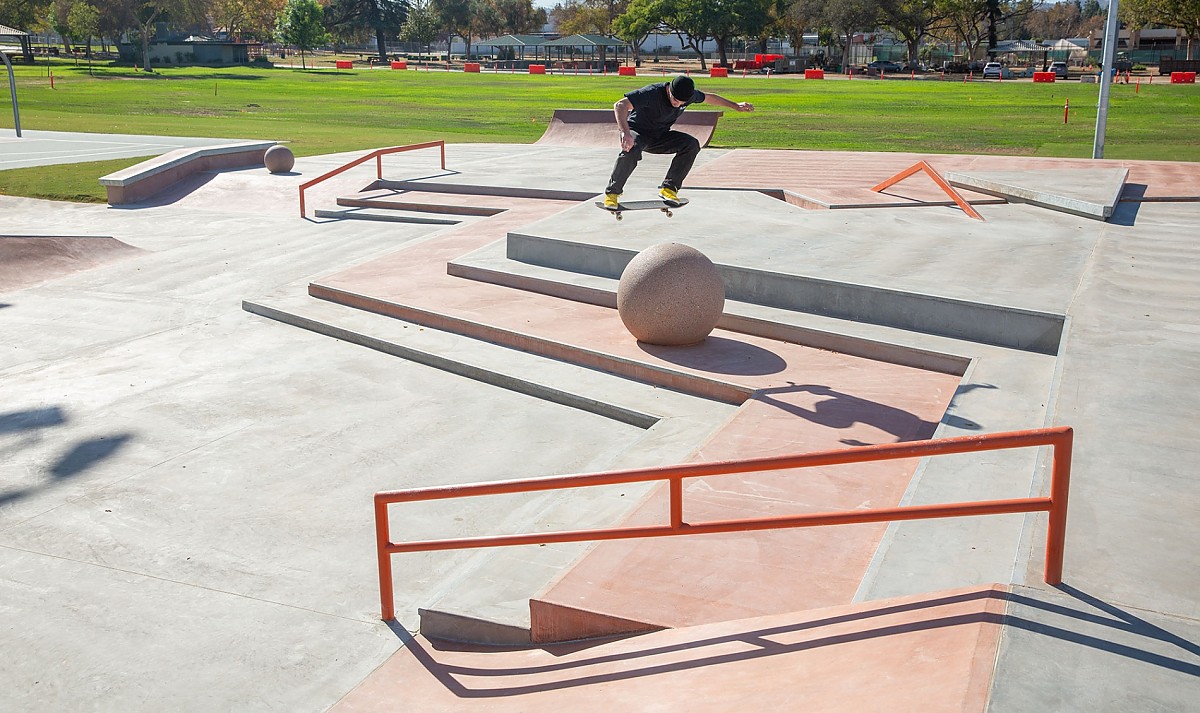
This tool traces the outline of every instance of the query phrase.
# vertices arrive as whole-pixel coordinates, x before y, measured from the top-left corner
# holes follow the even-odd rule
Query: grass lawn
[[[85,65],[60,60],[15,68],[23,129],[241,138],[286,141],[299,156],[374,148],[437,139],[449,142],[531,143],[542,134],[555,108],[605,108],[623,93],[658,78],[647,64],[641,77],[533,76],[525,74],[470,74],[420,71],[179,67],[148,74],[123,67],[96,65],[92,76]],[[713,146],[825,150],[896,151],[1090,157],[1099,88],[1093,84],[1065,83],[842,80],[809,81],[786,77],[698,78],[699,88],[756,104],[756,114],[725,113],[714,137]],[[1194,130],[1200,115],[1200,87],[1170,84],[1157,76],[1153,85],[1113,85],[1105,152],[1107,158],[1200,161],[1200,135]],[[140,160],[126,160],[0,171],[0,193],[77,200],[105,200],[96,178]],[[0,127],[13,128],[6,100],[0,108]],[[1071,122],[1063,124],[1063,105],[1070,100]]]

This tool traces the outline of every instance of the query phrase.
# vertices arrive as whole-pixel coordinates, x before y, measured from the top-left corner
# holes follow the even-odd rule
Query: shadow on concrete
[[[793,385],[764,389],[756,393],[755,398],[796,416],[832,429],[847,429],[859,423],[871,426],[895,436],[897,442],[928,439],[932,436],[938,424],[921,418],[911,412],[882,403],[840,392],[823,385]],[[808,393],[831,397],[817,403],[811,408],[788,402],[786,394]],[[841,443],[854,446],[868,444],[855,440],[843,439]]]
[[[90,469],[100,462],[111,457],[134,437],[128,433],[116,433],[80,441],[57,458],[48,470],[53,479],[43,484],[11,490],[6,492],[0,491],[0,506],[19,500],[65,479],[73,477]],[[0,414],[0,435],[15,434],[25,437],[11,447],[5,447],[0,453],[25,448],[39,441],[38,430],[65,425],[69,419],[62,408],[55,406]]]
[[[12,307],[13,305],[9,303],[0,303],[0,309],[9,308],[7,307]]]
[[[50,469],[51,474],[58,478],[66,478],[87,470],[97,463],[110,457],[124,446],[132,437],[129,433],[104,436],[86,440],[76,444],[72,449],[58,459]]]
[[[705,341],[693,345],[677,346],[663,346],[637,342],[638,346],[645,352],[670,363],[704,372],[746,376],[765,375],[782,372],[787,366],[786,361],[774,353],[757,346],[726,338],[709,336]]]
[[[62,425],[66,423],[67,419],[63,410],[56,406],[0,414],[0,434],[9,433],[15,433]]]
[[[1130,201],[1123,200],[1116,205],[1113,213],[1107,221],[1110,224],[1125,227],[1130,227],[1134,226],[1142,203],[1140,200]],[[1140,186],[1144,193],[1146,186]]]
[[[1003,625],[1026,630],[1191,675],[1200,675],[1200,665],[1101,638],[1081,634],[1067,629],[992,611],[976,611],[955,614],[937,611],[939,607],[976,600],[995,599],[1034,607],[1074,620],[1081,619],[1127,631],[1147,631],[1150,638],[1169,640],[1151,630],[1176,638],[1149,624],[1147,629],[1131,628],[1127,613],[1119,611],[1120,622],[1010,593],[991,589],[943,596],[814,620],[766,628],[753,628],[713,637],[655,646],[650,638],[642,649],[538,665],[513,667],[504,666],[503,652],[535,649],[496,649],[440,642],[422,641],[392,622],[388,624],[415,660],[444,687],[459,698],[500,698],[628,680],[691,669],[703,668],[941,628],[982,624]],[[468,687],[458,680],[462,677],[477,677],[503,683],[505,678],[563,672],[574,672],[574,677],[526,685],[515,679],[510,686]],[[441,663],[437,655],[441,652],[479,652],[481,661],[491,652],[498,654],[495,666],[470,666]],[[871,626],[872,618],[911,612],[925,613],[898,623]],[[864,621],[864,629],[822,636],[821,629]],[[654,664],[655,656],[691,654],[690,660]],[[539,649],[557,657],[575,652],[548,645]],[[615,672],[610,668],[589,672],[587,667],[608,666],[624,663],[630,667]],[[714,653],[733,645],[748,645],[754,648],[730,653]],[[810,638],[792,643],[780,638],[805,634]]]
[[[942,423],[954,428],[965,430],[982,430],[983,426],[974,421],[951,413],[956,408],[956,401],[962,396],[979,389],[995,389],[1000,388],[992,384],[961,384],[956,390],[947,407],[946,413],[942,419]]]

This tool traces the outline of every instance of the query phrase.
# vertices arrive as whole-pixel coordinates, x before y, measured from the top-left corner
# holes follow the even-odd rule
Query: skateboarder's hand
[[[628,151],[632,149],[635,143],[632,133],[628,131],[621,131],[620,143],[622,151]]]
[[[741,102],[736,104],[737,111],[742,112],[750,112],[754,111],[754,107],[751,103],[747,102]]]

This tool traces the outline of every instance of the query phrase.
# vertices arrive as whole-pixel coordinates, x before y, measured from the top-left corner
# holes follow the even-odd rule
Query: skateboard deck
[[[611,212],[617,220],[621,220],[623,211],[650,210],[661,210],[668,218],[673,215],[672,210],[688,204],[688,199],[681,199],[671,205],[661,199],[648,200],[621,202],[616,209],[607,208],[603,201],[596,201],[595,205],[604,210]]]

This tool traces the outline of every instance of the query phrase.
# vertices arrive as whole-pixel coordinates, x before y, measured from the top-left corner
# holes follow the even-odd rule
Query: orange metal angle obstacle
[[[984,221],[983,217],[931,166],[925,161],[920,161],[872,188],[873,192],[881,192],[887,188],[919,172],[924,172],[969,216],[980,221]]]

